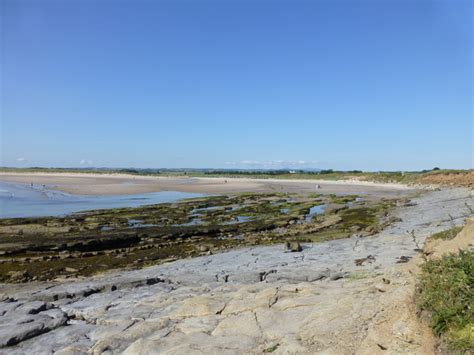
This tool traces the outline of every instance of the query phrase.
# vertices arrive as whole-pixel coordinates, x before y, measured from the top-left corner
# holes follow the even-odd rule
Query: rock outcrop
[[[303,244],[301,252],[285,253],[281,245],[238,249],[223,253],[181,260],[140,270],[115,272],[88,278],[0,286],[0,344],[8,354],[41,353],[78,354],[124,353],[129,354],[179,354],[183,353],[230,354],[271,352],[278,353],[374,354],[381,353],[426,353],[427,339],[400,304],[412,297],[414,284],[410,271],[411,263],[396,264],[401,256],[414,257],[416,253],[411,230],[420,244],[430,234],[450,227],[451,223],[462,224],[466,216],[465,203],[473,204],[471,191],[454,189],[430,192],[413,200],[416,204],[399,208],[396,214],[401,220],[372,237],[335,240],[317,244]],[[364,258],[366,262],[356,265],[355,260]]]

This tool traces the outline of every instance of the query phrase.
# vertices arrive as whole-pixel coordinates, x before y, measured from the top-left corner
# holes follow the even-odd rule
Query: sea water
[[[101,209],[132,207],[137,207],[146,205],[175,202],[183,199],[201,197],[206,196],[203,194],[173,191],[166,191],[140,194],[118,195],[94,195],[80,196],[49,189],[43,185],[35,185],[4,182],[0,181],[0,218],[28,217],[51,216],[60,216],[83,211]]]

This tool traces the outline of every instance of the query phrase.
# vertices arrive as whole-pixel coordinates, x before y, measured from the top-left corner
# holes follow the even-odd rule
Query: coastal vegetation
[[[463,227],[461,226],[456,226],[449,229],[436,233],[431,236],[431,238],[436,239],[440,239],[447,240],[452,239],[461,231]]]
[[[420,292],[417,298],[419,309],[429,312],[431,319],[430,324],[435,334],[442,337],[451,351],[466,352],[474,350],[474,251],[461,250],[457,253],[446,255],[439,259],[430,260],[423,265],[419,288]]]

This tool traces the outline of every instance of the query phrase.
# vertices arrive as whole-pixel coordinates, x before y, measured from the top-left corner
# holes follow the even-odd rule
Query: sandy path
[[[472,191],[459,189],[428,192],[414,200],[415,204],[397,209],[396,213],[402,220],[374,236],[361,239],[354,238],[309,245],[300,253],[284,253],[282,246],[245,248],[214,255],[182,260],[141,270],[116,272],[81,280],[0,286],[0,295],[14,298],[0,303],[0,312],[5,312],[0,329],[0,342],[39,330],[46,332],[7,349],[11,354],[28,352],[41,353],[56,351],[60,354],[73,353],[178,354],[227,354],[258,353],[271,350],[277,353],[372,354],[399,353],[430,354],[432,345],[425,329],[420,329],[413,310],[405,306],[412,299],[415,281],[410,268],[396,263],[401,256],[415,257],[414,245],[409,231],[414,230],[420,244],[430,234],[450,227],[452,215],[456,224],[461,224],[468,213],[464,203],[473,204]],[[375,257],[361,266],[355,266],[354,260],[370,255]]]
[[[51,188],[74,194],[85,195],[137,194],[142,193],[164,191],[177,191],[216,194],[222,193],[253,192],[281,192],[302,193],[315,192],[327,194],[361,194],[379,196],[397,196],[413,192],[414,188],[396,184],[380,184],[368,182],[350,181],[299,180],[262,179],[232,178],[198,178],[139,176],[120,174],[88,174],[56,173],[26,173],[22,174],[0,173],[0,181],[18,183],[47,185]],[[319,183],[322,189],[315,189]]]

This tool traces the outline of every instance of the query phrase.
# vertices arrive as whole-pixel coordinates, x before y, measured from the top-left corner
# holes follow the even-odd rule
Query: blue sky
[[[1,143],[0,166],[194,167],[249,168],[308,167],[375,170],[407,170],[431,168],[473,168],[472,43],[472,3],[464,0],[434,1],[338,1],[277,1],[257,0],[191,1],[99,0],[43,1],[1,0],[1,7]]]

